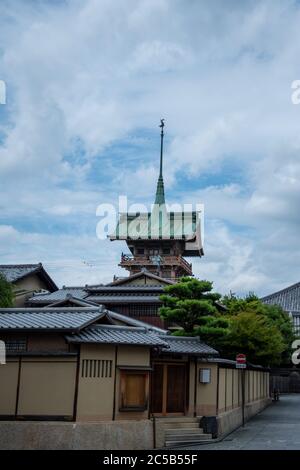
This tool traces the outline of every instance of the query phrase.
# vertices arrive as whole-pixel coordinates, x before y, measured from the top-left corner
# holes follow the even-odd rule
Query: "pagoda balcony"
[[[158,262],[154,258],[156,257],[154,256],[137,255],[127,254],[122,253],[121,260],[119,266],[126,268],[129,268],[135,266],[157,266]],[[160,260],[159,265],[162,267],[170,266],[171,267],[180,267],[186,272],[190,275],[192,275],[192,264],[187,262],[181,255],[160,255]]]

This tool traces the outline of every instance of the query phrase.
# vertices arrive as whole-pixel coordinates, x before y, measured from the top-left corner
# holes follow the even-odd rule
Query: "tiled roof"
[[[170,349],[165,352],[172,353],[197,355],[200,355],[216,356],[220,353],[214,349],[201,341],[199,337],[194,337],[172,336],[167,336],[162,338],[168,343]]]
[[[90,295],[92,296],[88,296],[87,300],[94,302],[106,304],[129,303],[161,303],[160,299],[159,301],[159,296],[151,295],[150,296],[144,295],[141,296],[137,295],[103,295],[99,296],[95,295]]]
[[[40,276],[42,280],[46,283],[48,290],[52,292],[57,290],[57,286],[49,275],[45,270],[41,262],[37,264],[26,264],[4,265],[0,265],[0,273],[3,274],[7,281],[12,282],[16,282],[21,279],[27,276],[32,274],[36,274]]]
[[[297,283],[277,292],[261,298],[262,302],[269,304],[274,304],[279,305],[286,311],[291,312],[300,311],[300,282]]]
[[[0,265],[0,273],[4,275],[4,276],[9,282],[13,282],[25,276],[34,272],[41,267],[40,266],[39,264],[25,264],[23,265]]]
[[[97,307],[92,308],[18,308],[0,309],[0,332],[6,330],[56,330],[77,331],[102,317],[105,314]]]
[[[163,286],[147,285],[142,285],[132,286],[134,285],[126,286],[121,286],[115,285],[117,286],[87,286],[85,290],[102,295],[107,293],[122,294],[131,294],[132,292],[143,295],[144,293],[148,293],[152,294],[162,293],[164,290]]]
[[[165,330],[151,326],[139,321],[114,312],[108,311],[98,307],[49,307],[45,308],[18,308],[0,309],[0,333],[4,331],[26,331],[30,330],[43,331],[62,331],[66,333],[74,333],[72,336],[68,335],[67,340],[73,343],[94,343],[142,345],[147,346],[161,346],[166,352],[206,356],[214,356],[218,355],[217,351],[202,342],[196,337],[181,337],[169,336]],[[116,320],[131,326],[116,325],[96,324],[94,322],[106,316],[108,321]]]
[[[227,365],[236,366],[236,361],[234,360],[227,359],[215,357],[211,358],[210,357],[208,358],[199,358],[198,361],[200,363],[206,363],[210,362],[215,363]],[[254,364],[251,363],[247,361],[246,366],[247,364],[247,369],[253,369],[266,370],[267,368],[260,365]]]
[[[139,272],[126,277],[119,278],[114,280],[112,283],[108,284],[108,286],[115,286],[124,284],[125,286],[128,282],[132,287],[132,281],[135,280],[145,277],[150,279],[154,279],[158,281],[160,281],[163,286],[169,284],[174,284],[174,281],[158,276],[144,269]],[[139,284],[133,287],[138,287],[141,285]]]
[[[168,347],[164,337],[155,334],[151,331],[145,328],[110,325],[92,325],[79,333],[71,336],[67,336],[66,338],[69,342],[76,343],[123,344],[134,345],[157,346],[161,346]]]
[[[109,317],[113,320],[119,321],[129,325],[146,328],[151,330],[159,334],[168,334],[168,331],[149,324],[131,317],[115,312],[107,310],[107,313]]]
[[[68,295],[81,299],[85,298],[89,294],[85,291],[85,287],[64,287],[61,289],[59,289],[52,293],[36,294],[27,301],[31,304],[46,304],[66,299]]]
[[[42,308],[51,307],[65,307],[69,306],[80,307],[89,307],[89,306],[93,307],[97,307],[100,305],[93,302],[91,302],[86,299],[80,299],[71,295],[69,293],[65,299],[50,303],[47,303],[47,306]]]

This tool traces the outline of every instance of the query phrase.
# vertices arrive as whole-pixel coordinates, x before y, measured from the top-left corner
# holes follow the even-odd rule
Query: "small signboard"
[[[238,354],[236,357],[236,368],[238,368],[242,369],[246,368],[246,355],[244,354]]]

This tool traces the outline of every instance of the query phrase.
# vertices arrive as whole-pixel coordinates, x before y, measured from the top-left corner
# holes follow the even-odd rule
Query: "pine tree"
[[[165,287],[165,294],[160,296],[164,306],[160,308],[159,313],[162,318],[169,321],[174,322],[181,327],[187,333],[193,334],[195,326],[199,324],[200,319],[204,316],[217,314],[217,309],[215,305],[215,302],[220,299],[221,295],[216,293],[212,293],[212,282],[204,280],[201,281],[193,278],[183,277],[178,283]]]

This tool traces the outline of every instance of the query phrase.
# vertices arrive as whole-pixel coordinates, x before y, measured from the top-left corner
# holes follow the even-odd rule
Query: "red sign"
[[[236,357],[236,363],[239,364],[245,364],[246,362],[246,355],[244,354],[237,354]]]

